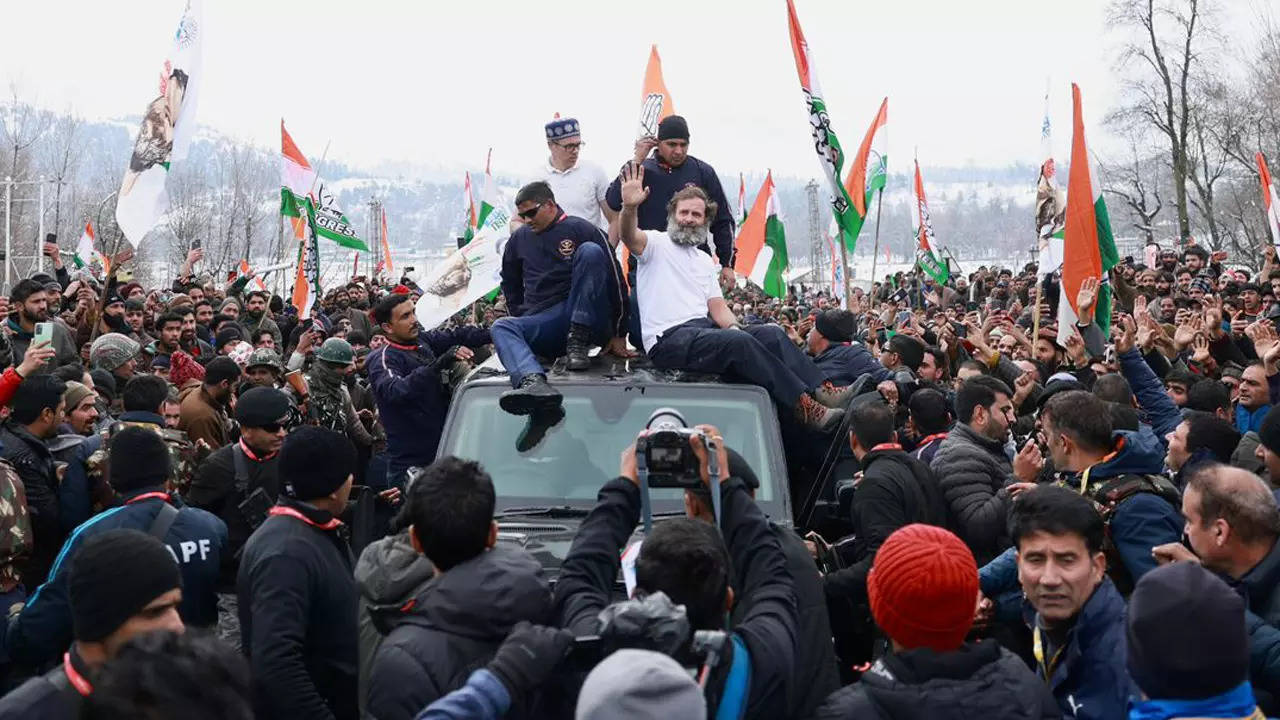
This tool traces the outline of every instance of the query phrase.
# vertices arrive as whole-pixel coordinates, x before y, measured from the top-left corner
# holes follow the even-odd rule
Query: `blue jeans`
[[[502,317],[491,327],[491,336],[500,360],[509,373],[514,388],[526,375],[546,372],[535,356],[555,358],[565,354],[567,336],[571,322],[591,327],[593,343],[604,344],[611,337],[610,316],[611,302],[608,291],[611,258],[602,247],[593,243],[584,243],[577,248],[573,257],[571,288],[567,299],[539,312],[518,317]]]

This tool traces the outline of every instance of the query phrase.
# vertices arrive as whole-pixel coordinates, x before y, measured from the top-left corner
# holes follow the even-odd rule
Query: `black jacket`
[[[955,652],[939,653],[926,648],[885,655],[857,682],[834,693],[814,716],[815,720],[964,720],[1044,720],[1060,718],[1061,714],[1048,689],[1022,661],[991,639],[977,644],[966,644]]]
[[[22,579],[27,588],[33,588],[45,581],[66,536],[62,528],[57,479],[53,455],[44,441],[36,437],[23,426],[9,420],[0,429],[0,455],[13,465],[24,485],[34,542],[32,554],[20,567]]]
[[[737,601],[751,606],[731,630],[744,641],[750,655],[751,670],[746,712],[748,718],[786,718],[787,690],[796,656],[797,614],[793,584],[779,541],[759,507],[751,500],[741,479],[733,478],[722,483],[721,530],[740,586],[734,588]],[[579,529],[563,565],[555,590],[559,625],[570,629],[578,636],[595,634],[599,631],[598,612],[611,603],[621,550],[640,521],[640,491],[629,479],[619,477],[606,483],[599,492],[597,503]]]
[[[807,717],[822,703],[825,698],[840,687],[840,677],[832,637],[832,630],[821,578],[818,574],[815,561],[801,537],[793,529],[770,522],[770,526],[778,539],[793,581],[797,605],[797,625],[795,662],[788,692],[788,711],[785,717],[800,718]],[[735,625],[747,615],[751,608],[748,600],[735,605],[732,616]],[[737,578],[732,587],[745,587],[746,578]]]
[[[367,702],[368,714],[377,720],[412,720],[420,710],[440,697],[464,685],[470,673],[488,663],[513,627],[522,620],[544,625],[551,620],[552,603],[551,592],[538,561],[522,549],[500,546],[452,568],[425,586],[399,618],[379,648],[371,669]]]
[[[1260,616],[1268,623],[1274,626],[1280,626],[1280,541],[1277,541],[1267,555],[1257,564],[1235,582],[1245,590],[1249,610]]]
[[[856,603],[867,603],[866,580],[877,550],[894,531],[908,524],[919,523],[946,527],[946,509],[938,482],[933,473],[923,462],[897,448],[869,451],[862,460],[864,476],[854,491],[852,503],[852,520],[856,538],[854,545],[855,565],[824,576],[824,584],[828,597],[846,598]]]
[[[272,512],[286,509],[300,513],[306,520],[287,515],[272,515],[255,531],[245,546],[237,583],[243,650],[249,656],[255,713],[262,718],[344,719],[357,717],[357,592],[353,577],[354,560],[341,530],[321,527],[333,520],[332,514],[284,497]]]
[[[874,384],[890,378],[892,373],[886,368],[862,344],[832,343],[826,350],[814,358],[814,363],[821,372],[825,379],[839,386],[853,384],[863,373],[870,373]]]
[[[91,671],[73,648],[62,662],[44,675],[28,679],[22,685],[0,698],[0,720],[80,720],[84,715],[85,696],[72,684],[65,669],[67,661],[72,665],[72,672],[91,680]]]
[[[235,592],[239,561],[238,556],[253,531],[240,505],[247,495],[260,486],[273,504],[279,496],[279,482],[277,474],[278,454],[259,461],[245,455],[237,442],[212,452],[197,468],[192,484],[187,493],[186,499],[191,505],[210,512],[222,519],[227,528],[227,545],[222,556],[222,569],[219,579],[218,592]],[[235,454],[243,454],[248,477],[247,488],[237,489]]]
[[[434,577],[432,563],[412,548],[407,529],[371,543],[364,549],[356,563],[354,575],[360,596],[358,617],[360,671],[359,678],[361,715],[367,707],[369,676],[375,656],[388,631],[394,627],[394,621],[388,622],[387,618],[398,618],[405,603],[413,600]]]
[[[980,568],[1012,545],[1006,524],[1010,500],[1006,487],[1015,481],[1010,460],[1004,453],[1004,444],[986,438],[964,423],[956,423],[934,456],[931,466],[940,484],[954,531],[972,550]]]

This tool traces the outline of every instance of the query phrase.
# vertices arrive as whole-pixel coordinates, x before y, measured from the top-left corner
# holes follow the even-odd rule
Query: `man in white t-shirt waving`
[[[655,367],[724,374],[726,379],[764,386],[779,406],[793,410],[802,425],[824,432],[835,430],[843,416],[842,408],[851,398],[851,388],[831,386],[812,362],[776,324],[741,327],[720,293],[718,266],[700,247],[705,244],[716,208],[702,189],[691,185],[677,192],[668,204],[668,231],[639,231],[636,208],[647,198],[649,191],[643,184],[644,168],[632,163],[623,169],[621,191],[623,205],[619,220],[620,239],[637,259],[637,295],[644,348]]]

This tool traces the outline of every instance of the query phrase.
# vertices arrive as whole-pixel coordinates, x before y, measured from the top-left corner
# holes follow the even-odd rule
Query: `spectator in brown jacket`
[[[204,381],[198,386],[190,385],[182,394],[179,429],[185,432],[194,444],[202,440],[211,448],[216,449],[229,444],[231,440],[228,427],[227,412],[234,386],[239,382],[241,374],[239,366],[229,357],[217,357],[206,366]]]

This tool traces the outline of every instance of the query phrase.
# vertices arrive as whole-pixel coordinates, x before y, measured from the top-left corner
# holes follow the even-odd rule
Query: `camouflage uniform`
[[[189,440],[186,433],[175,429],[164,428],[152,422],[123,420],[115,422],[102,432],[103,441],[100,449],[93,453],[87,461],[87,469],[92,484],[106,479],[107,465],[111,439],[119,432],[128,427],[139,427],[151,430],[160,435],[168,447],[170,455],[170,473],[166,487],[184,496],[192,481],[199,462],[210,453],[209,449],[199,448]]]
[[[0,461],[0,594],[12,591],[21,581],[17,565],[18,559],[29,554],[32,548],[32,533],[24,486],[16,471],[7,461]],[[2,608],[6,613],[9,608]]]

